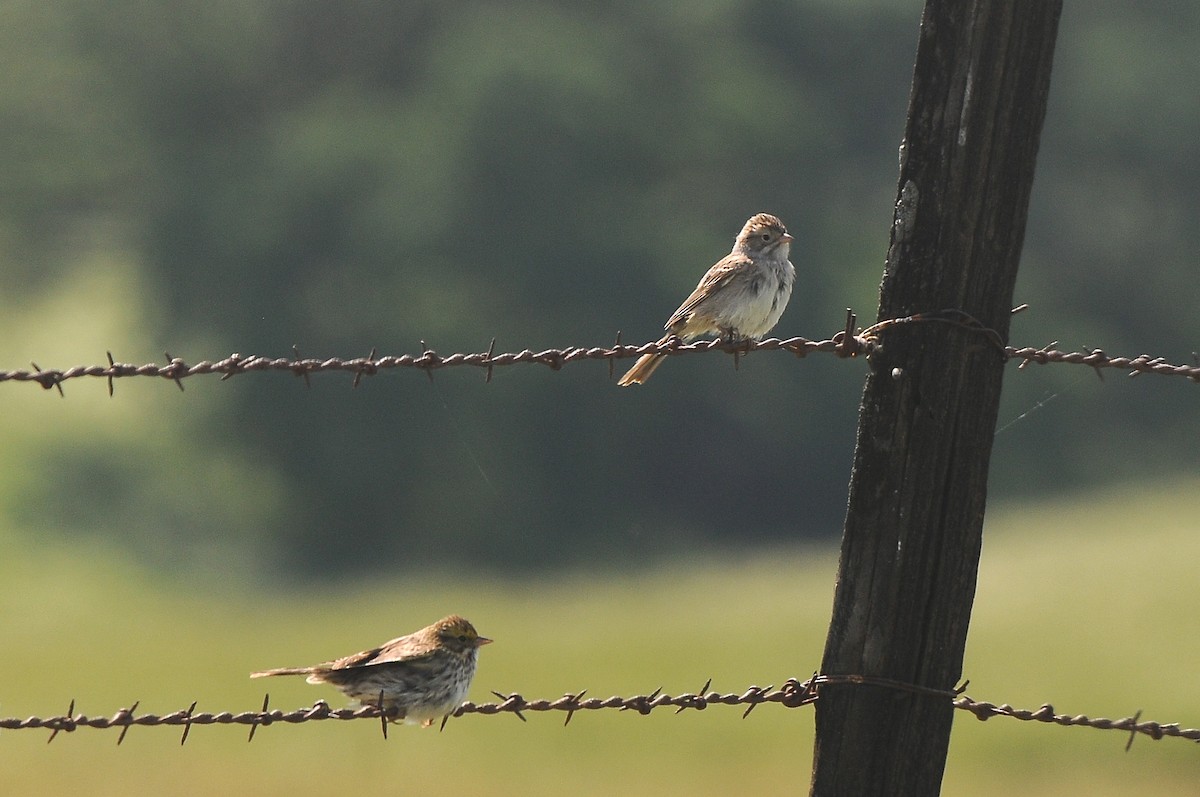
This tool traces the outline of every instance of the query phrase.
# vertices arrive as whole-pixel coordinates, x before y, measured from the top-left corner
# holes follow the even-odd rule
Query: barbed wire
[[[807,680],[788,679],[779,688],[750,686],[738,694],[710,691],[711,679],[697,692],[671,696],[658,689],[648,694],[627,697],[589,698],[586,690],[553,699],[528,700],[518,693],[493,692],[499,702],[464,703],[450,716],[511,714],[526,722],[525,712],[566,712],[565,727],[577,712],[601,710],[633,711],[644,716],[657,709],[672,707],[677,715],[689,709],[702,710],[715,705],[744,706],[743,719],[760,705],[771,703],[792,709],[816,703],[823,688],[831,686],[873,686],[949,699],[955,709],[969,711],[982,721],[999,716],[1022,721],[1128,732],[1127,751],[1138,734],[1154,739],[1177,738],[1200,742],[1200,729],[1181,728],[1179,724],[1142,721],[1140,711],[1129,717],[1113,719],[1056,713],[1049,703],[1035,710],[1016,709],[1009,705],[974,700],[965,694],[966,683],[954,690],[939,690],[882,678],[857,675],[815,675]],[[0,718],[0,729],[15,730],[49,729],[48,744],[61,732],[70,733],[84,728],[101,729],[121,728],[116,744],[121,745],[131,727],[183,727],[180,744],[185,744],[194,725],[240,725],[249,727],[248,742],[254,739],[257,729],[275,724],[296,724],[327,720],[379,720],[384,738],[388,737],[388,723],[396,720],[395,713],[369,704],[358,708],[333,709],[322,699],[312,706],[288,712],[269,708],[269,694],[265,696],[261,710],[237,712],[196,712],[197,703],[165,715],[137,714],[138,701],[110,716],[92,717],[76,713],[73,699],[65,715],[44,717]]]
[[[540,364],[557,371],[567,364],[588,360],[608,361],[610,378],[616,361],[653,353],[674,356],[720,351],[738,357],[753,351],[788,351],[800,359],[814,353],[830,353],[844,359],[871,355],[881,345],[878,336],[885,329],[906,324],[929,322],[950,323],[984,335],[1007,360],[1022,360],[1020,367],[1061,363],[1089,366],[1102,376],[1102,369],[1128,369],[1130,377],[1146,373],[1184,377],[1200,384],[1200,357],[1193,351],[1194,365],[1170,363],[1163,357],[1144,354],[1133,357],[1110,356],[1098,348],[1072,352],[1057,350],[1058,340],[1039,348],[1005,346],[998,334],[961,311],[947,310],[887,320],[855,333],[855,314],[848,310],[846,328],[824,341],[798,337],[743,341],[709,340],[686,343],[674,337],[638,345],[622,345],[619,331],[613,346],[555,348],[496,353],[494,337],[485,352],[440,355],[421,342],[423,353],[379,356],[374,347],[366,357],[303,358],[294,345],[292,358],[234,354],[216,361],[205,360],[192,364],[166,353],[167,364],[134,364],[117,362],[107,351],[108,364],[44,369],[32,362],[32,370],[0,370],[0,382],[33,382],[63,392],[62,383],[81,377],[106,378],[111,396],[116,378],[151,377],[173,380],[182,391],[184,378],[220,373],[222,380],[250,372],[285,371],[308,380],[310,374],[334,371],[352,373],[355,388],[363,378],[389,370],[409,368],[422,370],[432,379],[435,370],[464,366],[484,369],[489,383],[495,368],[523,364]]]

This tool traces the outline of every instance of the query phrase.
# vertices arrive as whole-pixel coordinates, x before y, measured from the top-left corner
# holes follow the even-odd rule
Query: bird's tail
[[[639,358],[635,364],[618,380],[618,385],[623,387],[635,384],[643,384],[659,366],[666,355],[658,354],[646,354]]]
[[[250,674],[251,678],[268,677],[290,675],[310,675],[314,672],[314,668],[310,667],[303,667],[301,668],[281,668],[255,672]]]
[[[641,356],[629,370],[618,380],[618,385],[623,387],[635,384],[642,384],[647,381],[665,358],[663,354],[650,353]],[[658,341],[659,346],[671,340],[670,334]]]

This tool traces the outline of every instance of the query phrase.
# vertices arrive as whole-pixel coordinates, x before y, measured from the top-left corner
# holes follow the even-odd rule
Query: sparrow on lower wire
[[[395,721],[402,720],[427,727],[453,713],[465,700],[476,669],[478,649],[493,640],[479,635],[469,621],[459,616],[451,615],[411,634],[394,639],[378,647],[326,663],[308,667],[271,669],[252,673],[251,678],[290,675],[306,675],[308,683],[327,683],[336,687],[349,697],[384,710]]]

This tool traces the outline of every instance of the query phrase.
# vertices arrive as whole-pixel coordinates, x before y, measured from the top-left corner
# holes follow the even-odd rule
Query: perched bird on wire
[[[479,635],[470,622],[458,615],[452,615],[408,635],[391,640],[378,647],[326,663],[307,667],[273,669],[251,673],[251,678],[290,675],[307,675],[308,683],[329,683],[360,703],[381,708],[395,721],[401,720],[426,727],[454,712],[465,700],[476,669],[478,648],[493,641]]]
[[[778,218],[770,214],[760,213],[750,218],[737,236],[731,252],[708,270],[692,293],[663,326],[669,332],[658,343],[664,344],[677,337],[686,341],[707,333],[716,333],[730,341],[761,338],[776,325],[790,299],[796,271],[788,258],[792,237]],[[644,383],[661,363],[664,354],[651,353],[641,356],[618,382],[620,386]]]

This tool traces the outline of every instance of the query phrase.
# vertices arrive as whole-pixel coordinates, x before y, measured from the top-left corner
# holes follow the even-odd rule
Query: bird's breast
[[[721,327],[734,329],[740,337],[761,338],[777,324],[785,308],[791,293],[794,273],[790,263],[785,261],[766,265],[744,282],[742,291],[732,290],[722,309]]]

